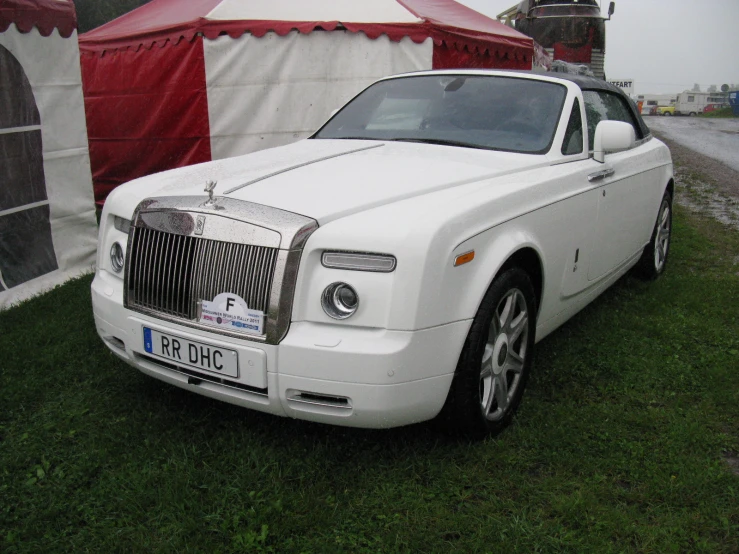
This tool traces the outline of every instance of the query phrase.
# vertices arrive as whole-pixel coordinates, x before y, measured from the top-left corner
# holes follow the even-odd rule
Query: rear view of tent
[[[456,67],[531,69],[535,49],[531,39],[452,0],[374,0],[368,3],[339,0],[196,0],[155,0],[81,37],[80,43],[96,202],[102,203],[110,190],[121,183],[140,176],[175,167],[238,155],[295,141],[315,130],[332,112],[378,77],[400,72]]]
[[[0,9],[0,310],[93,267],[97,230],[93,200],[81,82],[74,7],[71,0],[3,0]]]

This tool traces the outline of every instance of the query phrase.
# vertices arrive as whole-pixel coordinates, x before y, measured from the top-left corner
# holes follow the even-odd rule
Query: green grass
[[[451,552],[739,552],[739,479],[726,461],[739,452],[739,236],[717,224],[677,210],[672,256],[665,277],[649,285],[626,277],[565,326],[538,345],[534,375],[514,425],[495,440],[473,443],[452,439],[428,424],[387,431],[343,429],[274,417],[212,401],[149,379],[111,356],[95,334],[89,297],[90,277],[80,279],[0,315],[0,552]]]
[[[732,118],[737,117],[733,113],[731,106],[726,108],[724,108],[710,112],[698,114],[700,117],[711,118]]]

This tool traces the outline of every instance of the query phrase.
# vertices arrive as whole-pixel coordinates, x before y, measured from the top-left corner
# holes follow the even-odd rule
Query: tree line
[[[729,91],[734,91],[738,89],[739,85],[734,83],[730,84],[726,83],[726,90],[723,90],[723,84],[720,88],[718,85],[710,85],[706,90],[706,92],[711,93],[725,93]],[[702,92],[701,85],[696,82],[691,90],[693,92]]]
[[[80,34],[86,32],[102,25],[146,3],[151,0],[74,0],[76,10],[78,19],[78,31]]]

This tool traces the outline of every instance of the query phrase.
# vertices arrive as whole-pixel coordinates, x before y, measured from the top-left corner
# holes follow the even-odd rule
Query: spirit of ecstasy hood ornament
[[[204,191],[208,193],[209,197],[207,201],[205,202],[204,207],[212,207],[216,206],[217,202],[217,198],[214,198],[213,192],[217,184],[217,181],[210,181],[210,180],[206,182]]]

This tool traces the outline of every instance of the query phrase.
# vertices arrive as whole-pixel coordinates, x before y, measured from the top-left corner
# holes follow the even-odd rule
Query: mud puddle
[[[709,216],[730,227],[739,230],[739,199],[721,192],[713,185],[708,183],[699,176],[692,174],[683,167],[675,167],[676,196],[675,201],[693,211]]]

